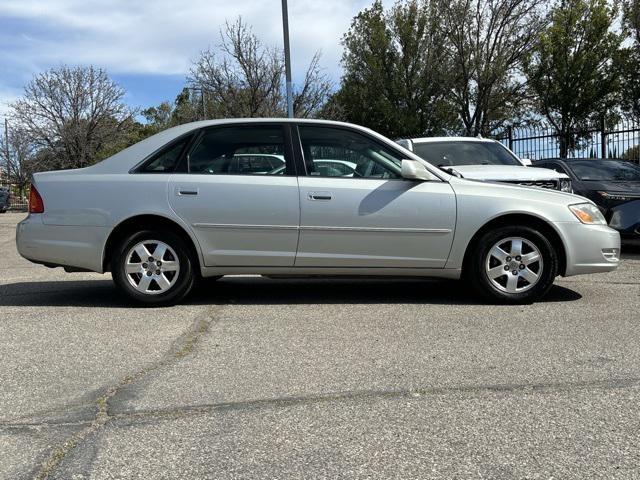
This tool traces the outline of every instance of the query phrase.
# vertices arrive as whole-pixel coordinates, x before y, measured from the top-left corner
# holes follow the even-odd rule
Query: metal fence
[[[0,178],[0,189],[9,190],[10,195],[9,211],[26,211],[28,208],[29,185],[21,186],[4,178]]]
[[[573,147],[569,149],[567,156],[577,158],[626,158],[640,164],[640,125],[632,120],[623,120],[614,125],[610,126],[603,121],[598,125],[586,129],[573,131],[569,135]],[[495,137],[521,158],[537,159],[554,158],[560,157],[560,137],[551,126],[510,127]]]

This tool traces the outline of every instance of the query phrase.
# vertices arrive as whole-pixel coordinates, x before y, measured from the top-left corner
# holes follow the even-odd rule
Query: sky
[[[217,47],[220,42],[219,32],[226,19],[233,21],[240,15],[266,45],[282,45],[281,0],[30,0],[0,0],[0,116],[7,114],[7,104],[20,97],[24,85],[37,73],[63,65],[94,65],[104,68],[110,76],[127,91],[125,100],[132,108],[156,105],[165,100],[172,101],[182,88],[191,63],[204,50]],[[371,4],[371,0],[289,0],[289,14],[293,80],[301,78],[314,52],[320,50],[322,54],[321,65],[335,82],[340,78],[341,37],[348,28],[353,17],[361,9]]]

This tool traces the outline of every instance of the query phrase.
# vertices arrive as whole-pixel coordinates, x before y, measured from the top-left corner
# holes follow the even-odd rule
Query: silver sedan
[[[481,182],[453,177],[379,134],[357,125],[315,120],[257,119],[205,121],[174,127],[138,143],[89,168],[34,174],[29,216],[16,227],[19,254],[34,262],[73,271],[111,272],[116,285],[128,296],[146,305],[169,305],[184,299],[198,278],[237,274],[424,276],[465,280],[490,302],[525,303],[538,299],[548,291],[556,277],[615,270],[619,262],[620,240],[593,203],[576,195],[534,188]],[[335,169],[318,169],[324,159],[354,164],[353,175],[345,176]],[[265,168],[264,158],[284,159],[284,168]]]

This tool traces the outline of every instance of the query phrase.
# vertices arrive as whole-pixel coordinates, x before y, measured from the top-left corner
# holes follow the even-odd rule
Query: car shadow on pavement
[[[195,303],[245,304],[249,305],[292,304],[433,304],[437,305],[448,304],[474,305],[484,303],[459,281],[423,279],[349,279],[339,278],[272,279],[256,277],[225,277],[217,281],[204,281],[190,297],[190,302]],[[567,288],[555,285],[542,302],[573,301],[582,298],[580,294]]]
[[[634,242],[624,243],[622,246],[621,258],[624,260],[627,259],[636,260],[640,260],[640,240]]]
[[[219,281],[205,280],[181,303],[192,305],[219,304],[273,305],[298,304],[405,304],[472,305],[484,303],[473,295],[461,282],[438,280],[412,279],[329,279],[323,278],[277,279],[246,277],[225,277]],[[24,282],[0,285],[0,306],[50,306],[128,308],[137,306],[121,295],[110,280],[99,280]],[[579,300],[582,296],[577,292],[562,286],[554,285],[547,296],[540,302],[562,302]]]
[[[119,294],[111,280],[103,280],[59,281],[41,281],[12,283],[0,285],[0,306],[57,306],[126,308],[131,306],[123,296]]]

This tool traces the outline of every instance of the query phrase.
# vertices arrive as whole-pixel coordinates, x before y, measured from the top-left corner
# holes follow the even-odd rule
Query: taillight
[[[41,196],[37,190],[34,185],[31,185],[30,191],[29,202],[29,213],[44,213],[44,204],[43,200]]]

